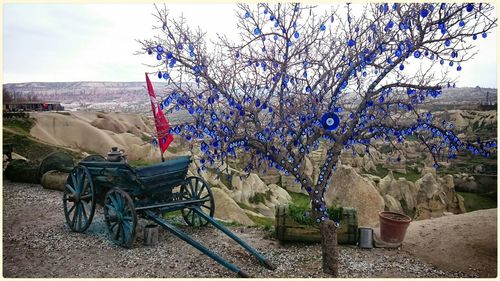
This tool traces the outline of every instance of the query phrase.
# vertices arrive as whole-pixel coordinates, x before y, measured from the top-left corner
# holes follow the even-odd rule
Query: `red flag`
[[[173,135],[168,133],[169,129],[169,125],[167,120],[161,109],[159,104],[157,102],[156,96],[154,92],[153,87],[147,73],[146,74],[146,81],[154,118],[157,131],[159,145],[161,150],[162,154],[165,152],[169,145],[173,140]]]

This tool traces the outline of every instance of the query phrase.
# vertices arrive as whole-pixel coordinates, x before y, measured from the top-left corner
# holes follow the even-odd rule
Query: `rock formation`
[[[379,225],[378,213],[384,210],[384,200],[375,187],[370,181],[360,176],[352,167],[344,165],[340,165],[333,175],[329,183],[330,187],[324,196],[328,207],[335,203],[343,207],[352,207],[357,209],[358,215],[358,222],[359,226],[370,227],[375,227]]]

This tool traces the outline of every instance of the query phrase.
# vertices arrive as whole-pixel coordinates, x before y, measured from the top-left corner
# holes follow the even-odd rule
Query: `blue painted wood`
[[[239,244],[258,259],[259,261],[269,269],[274,270],[276,267],[269,262],[266,258],[254,249],[244,241],[237,236],[228,229],[219,223],[211,217],[206,215],[199,207],[193,207],[193,211],[198,215],[203,218],[208,222],[210,223],[223,232]]]
[[[166,229],[176,236],[194,247],[203,253],[216,261],[220,264],[232,271],[242,276],[249,276],[245,273],[241,271],[238,267],[222,258],[198,242],[193,239],[188,235],[175,227],[169,223],[165,220],[159,217],[151,211],[145,211],[144,213],[152,220]]]

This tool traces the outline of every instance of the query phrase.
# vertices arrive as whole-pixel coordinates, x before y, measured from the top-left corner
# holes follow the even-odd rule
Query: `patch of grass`
[[[396,172],[393,171],[394,178],[397,179],[401,177],[405,178],[409,181],[414,182],[422,177],[418,171],[416,170],[411,169],[407,169],[407,173],[405,174],[400,173]]]
[[[40,161],[48,155],[56,151],[62,151],[68,154],[75,159],[80,159],[81,154],[76,152],[38,142],[30,138],[25,135],[14,134],[9,132],[3,131],[3,143],[5,144],[9,143],[13,144],[13,151],[33,161]]]
[[[144,134],[141,134],[141,140],[145,142],[151,142],[152,140],[153,139],[149,136]]]
[[[35,124],[35,120],[31,118],[4,118],[3,121],[3,126],[7,127],[16,131],[17,132],[24,134],[28,134],[28,136],[31,129]]]
[[[270,231],[273,229],[274,225],[274,220],[269,218],[253,216],[249,214],[247,214],[250,219],[257,225],[264,228],[265,229],[263,230]]]
[[[169,212],[164,214],[163,216],[165,219],[169,218],[178,217],[182,217],[181,211],[179,210],[171,212]]]
[[[310,215],[310,207],[298,206],[294,204],[291,204],[287,207],[289,208],[288,213],[291,218],[298,223],[304,225],[311,225],[313,226],[318,224],[315,221]],[[339,221],[342,218],[343,208],[335,205],[327,208],[327,212],[331,220]]]
[[[465,205],[467,212],[470,212],[478,210],[485,209],[497,208],[497,202],[493,199],[489,197],[483,196],[479,194],[474,193],[462,192],[456,192],[459,194],[464,198],[465,204]]]
[[[408,168],[406,174],[401,173],[393,171],[393,175],[395,179],[402,177],[408,180],[409,181],[414,182],[419,179],[421,178],[421,176],[419,172],[415,169]],[[376,165],[376,171],[369,172],[373,175],[383,178],[389,173],[389,170],[381,165]]]
[[[220,181],[229,189],[232,190],[233,188],[231,178],[233,176],[229,175],[220,174],[219,177]]]
[[[301,193],[289,192],[289,194],[292,198],[292,200],[293,204],[301,208],[309,208],[310,206],[310,200],[308,196],[304,194]]]
[[[236,202],[237,204],[240,208],[248,210],[253,212],[258,213],[258,212],[259,211],[254,208],[243,203],[240,203]]]
[[[381,178],[384,178],[388,173],[390,171],[381,165],[376,165],[376,170],[370,172],[371,174],[377,176]]]
[[[273,194],[271,190],[267,190],[265,193],[261,193],[257,192],[253,196],[248,199],[250,203],[254,204],[263,203],[270,200]]]
[[[288,213],[290,217],[291,217],[297,222],[303,225],[314,225],[315,223],[314,219],[308,215],[308,211],[310,211],[311,210],[307,207],[302,206],[298,206],[294,204],[291,204],[287,207],[289,208]]]

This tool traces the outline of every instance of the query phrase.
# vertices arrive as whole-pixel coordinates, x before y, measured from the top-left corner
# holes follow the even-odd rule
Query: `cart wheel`
[[[208,199],[200,205],[200,209],[204,212],[211,217],[213,217],[215,209],[215,205],[213,195],[209,186],[202,178],[196,177],[188,177],[185,181],[181,188],[181,194],[183,200],[197,199]],[[186,208],[181,210],[182,215],[184,219],[188,225],[197,227],[200,226],[205,226],[208,222],[197,214],[190,208]]]
[[[94,215],[96,202],[95,199],[95,191],[89,170],[85,166],[79,165],[69,173],[65,186],[63,196],[63,205],[66,221],[71,230],[77,232],[82,232],[86,230],[92,221]]]
[[[114,188],[106,193],[104,208],[105,221],[113,241],[116,244],[126,248],[130,248],[134,242],[135,234],[135,230],[137,222],[137,216],[133,201],[132,200],[128,193],[118,188]]]

